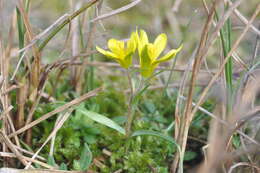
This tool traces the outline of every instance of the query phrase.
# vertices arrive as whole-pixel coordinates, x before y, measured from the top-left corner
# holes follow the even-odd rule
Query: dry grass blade
[[[12,151],[21,162],[23,164],[26,166],[28,163],[24,158],[24,156],[15,148],[13,144],[4,132],[0,131],[0,138],[1,142],[4,142],[8,148]]]
[[[185,90],[185,86],[189,85],[188,84],[187,80],[188,80],[190,70],[189,70],[191,67],[194,61],[194,56],[189,62],[187,67],[185,71],[184,72],[183,78],[181,79],[179,93],[178,91],[178,96],[176,101],[175,116],[174,114],[175,120],[175,132],[174,136],[176,140],[177,139],[179,134],[180,124],[180,120],[181,112],[180,112],[182,109],[183,102],[181,100],[181,95],[183,95]]]
[[[68,119],[71,114],[73,110],[71,107],[60,119],[56,126],[54,128],[50,135],[48,137],[42,145],[32,157],[32,159],[35,159],[36,157],[43,148],[50,140],[53,136],[55,136],[59,129],[63,126],[64,122]],[[26,165],[25,169],[27,169],[31,166],[31,162],[30,162]]]
[[[255,43],[254,53],[253,54],[251,66],[252,68],[254,61],[255,63],[255,61],[257,57],[258,56],[259,56],[260,42],[260,35],[257,35]],[[260,23],[258,27],[260,30]]]
[[[127,5],[115,10],[111,12],[97,17],[91,20],[90,22],[94,22],[110,17],[116,15],[125,11],[135,6],[143,0],[136,0],[131,3]]]
[[[232,173],[234,169],[236,169],[238,167],[242,166],[246,166],[254,168],[257,172],[260,172],[260,167],[256,166],[258,165],[253,165],[246,162],[242,162],[235,164],[229,169],[228,173]]]
[[[181,147],[181,151],[180,155],[177,155],[174,160],[173,165],[171,172],[173,173],[176,172],[177,166],[178,161],[181,166],[183,164],[182,163],[186,146],[187,139],[189,126],[192,119],[192,117],[190,114],[192,107],[192,100],[193,94],[195,87],[195,83],[199,70],[203,57],[203,50],[206,45],[207,37],[208,39],[208,34],[211,24],[212,24],[216,6],[217,6],[218,0],[215,0],[210,10],[210,12],[206,22],[203,28],[202,33],[201,39],[199,45],[197,52],[195,56],[195,61],[193,65],[191,80],[191,83],[189,88],[187,100],[183,117],[181,124],[180,129],[177,140],[178,143]],[[181,172],[182,168],[181,169],[179,165],[178,171]]]
[[[5,91],[3,91],[3,93],[0,94],[3,95],[7,94],[12,91],[19,88],[19,86],[17,85],[13,85],[11,86]]]
[[[10,81],[14,80],[15,77],[17,73],[22,62],[25,57],[26,53],[26,51],[24,51],[21,56],[16,66],[12,76],[10,80],[12,80]]]
[[[33,45],[37,43],[37,41],[41,39],[46,35],[59,24],[66,19],[69,15],[70,14],[65,14],[60,17],[52,24],[42,32],[34,37],[25,47],[19,50],[15,53],[15,56],[19,55],[20,53],[24,52],[28,49],[32,47]]]
[[[8,80],[9,64],[9,58],[6,57],[6,52],[4,48],[4,44],[2,40],[2,34],[0,30],[0,74],[2,78],[0,91],[2,93],[8,89]],[[9,110],[8,110],[10,107],[10,100],[8,96],[9,95],[0,95],[0,99],[1,103],[0,102],[3,112],[5,112],[5,116],[3,116],[2,126],[2,130],[7,134],[10,133],[10,127],[9,122],[12,122],[10,121]],[[6,143],[2,141],[2,149],[4,152],[8,151],[8,147]],[[0,0],[0,10],[1,12],[2,10],[2,3]],[[7,165],[7,160],[4,160],[4,165]],[[1,19],[3,18],[2,14],[0,11],[0,15]],[[18,141],[17,138],[17,136],[15,136],[16,141]],[[26,163],[25,161],[24,163]]]
[[[189,72],[191,72],[187,69],[190,69],[194,61],[195,54],[194,53],[194,57],[190,60],[186,69],[184,72],[183,78],[181,79],[180,88],[178,94],[178,96],[176,102],[175,115],[174,113],[175,123],[175,129],[173,138],[178,139],[180,134],[181,120],[181,116],[183,112],[180,111],[183,110],[182,106],[184,105],[183,102],[183,100],[181,100],[181,96],[183,95],[185,91],[185,87],[188,82],[187,81],[189,76]],[[172,162],[171,167],[171,172],[175,171],[177,169],[177,165],[179,160],[177,159],[176,159]],[[176,156],[179,157],[179,155]]]
[[[52,111],[46,114],[34,121],[25,126],[24,127],[9,135],[9,137],[12,137],[21,133],[27,130],[43,121],[58,113],[62,112],[67,109],[71,107],[79,104],[85,100],[96,95],[98,95],[96,94],[102,90],[102,88],[98,88],[85,94],[80,97],[75,99],[68,103],[64,105],[59,107]]]
[[[45,163],[38,160],[29,158],[30,157],[23,156],[23,158],[27,161],[32,162],[41,166],[45,168],[52,169],[53,169],[55,168]],[[13,158],[17,158],[15,154],[11,153],[4,152],[0,152],[0,157],[6,157]],[[1,168],[0,171],[1,173]]]
[[[240,10],[235,9],[234,11],[236,16],[246,25],[248,25],[249,21],[238,11]],[[253,31],[258,35],[260,35],[260,30],[256,28],[253,24],[249,24],[249,26],[252,30]],[[233,4],[231,0],[228,0],[228,2],[231,6]]]
[[[176,0],[174,3],[174,4],[172,8],[173,13],[174,12],[178,12],[179,8],[180,4],[181,6],[182,0]]]
[[[80,31],[79,26],[79,17],[76,17],[75,20],[72,20],[71,25],[71,52],[72,56],[71,59],[71,63],[76,60],[72,57],[74,57],[79,54],[80,50],[79,38],[80,33],[78,32]],[[79,80],[77,80],[77,76],[79,72],[79,68],[72,66],[70,68],[70,78],[71,82],[75,89],[77,86],[79,82]],[[71,7],[74,11],[77,10],[78,10],[80,4],[78,1],[77,3],[73,1],[72,3],[71,1]]]
[[[16,127],[17,129],[21,128],[24,124],[24,118],[25,120],[24,112],[26,100],[27,92],[26,84],[24,85],[21,84],[19,87],[17,94],[17,99],[16,97],[17,105],[17,116],[18,116],[16,120]]]
[[[29,124],[32,120],[33,119],[33,115],[36,109],[38,104],[39,104],[42,94],[44,90],[45,86],[47,80],[44,80],[44,83],[41,89],[40,86],[38,86],[38,91],[39,89],[40,87],[40,92],[39,90],[38,92],[31,108],[29,112],[26,120],[25,125]],[[47,77],[47,73],[45,78],[46,79]]]
[[[1,74],[0,77],[0,90],[4,81],[3,77],[2,76]]]
[[[13,108],[13,106],[9,106],[5,111],[1,112],[0,116],[0,120],[2,120]]]
[[[31,152],[19,147],[15,145],[14,146],[15,148],[23,153],[25,154],[23,155],[31,155],[31,156],[35,154]],[[46,161],[46,159],[40,156],[37,156],[37,159],[44,161]]]

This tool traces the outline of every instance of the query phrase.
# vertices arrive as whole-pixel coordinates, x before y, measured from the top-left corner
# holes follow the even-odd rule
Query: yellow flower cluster
[[[126,43],[126,48],[124,42],[119,40],[114,39],[110,39],[108,42],[108,47],[111,51],[107,51],[102,49],[97,46],[96,48],[99,52],[103,54],[109,58],[116,60],[123,68],[128,68],[131,66],[132,62],[132,58],[137,48],[139,57],[140,65],[140,70],[141,74],[143,77],[147,77],[151,76],[154,70],[158,65],[160,63],[170,60],[170,59],[175,57],[178,52],[182,49],[182,45],[177,49],[173,49],[163,56],[159,58],[158,58],[165,48],[167,43],[167,38],[166,34],[161,34],[155,39],[154,43],[150,43],[148,39],[148,37],[145,31],[144,30],[140,30],[139,34],[138,31],[132,33],[130,38]]]

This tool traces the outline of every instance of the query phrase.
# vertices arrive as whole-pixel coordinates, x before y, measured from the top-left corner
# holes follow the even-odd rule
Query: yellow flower
[[[177,49],[173,49],[163,56],[159,58],[158,58],[162,52],[165,48],[167,43],[167,38],[166,34],[161,34],[155,39],[154,43],[149,43],[149,41],[146,32],[143,30],[141,30],[139,36],[137,33],[137,38],[138,50],[140,61],[140,66],[141,74],[143,77],[147,77],[151,76],[154,70],[158,65],[160,63],[170,60],[170,59],[175,57],[178,52],[182,49],[182,45]]]
[[[130,38],[127,42],[125,48],[125,44],[124,41],[122,41],[114,39],[110,39],[108,42],[108,47],[110,50],[111,51],[107,51],[102,49],[97,46],[96,47],[97,51],[103,54],[109,58],[113,59],[119,63],[123,68],[128,68],[132,63],[132,57],[136,49],[136,41],[137,37],[136,33],[132,33]]]

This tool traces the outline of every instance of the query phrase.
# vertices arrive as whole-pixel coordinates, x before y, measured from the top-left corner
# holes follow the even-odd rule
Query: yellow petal
[[[145,31],[143,30],[141,30],[140,33],[140,40],[142,43],[143,44],[147,44],[149,42],[148,37]]]
[[[110,58],[118,59],[117,55],[116,55],[113,53],[102,49],[97,46],[96,47],[97,51],[106,56]]]
[[[155,50],[155,55],[153,55],[157,58],[165,48],[167,43],[167,38],[166,34],[161,34],[158,36],[157,37],[154,42]]]
[[[117,55],[121,55],[124,51],[124,43],[125,42],[114,39],[110,39],[108,42],[108,47],[113,53]]]
[[[177,49],[173,49],[170,51],[165,55],[161,58],[153,62],[153,64],[158,64],[162,62],[168,61],[170,59],[175,57],[178,52],[182,49],[183,45],[182,45]]]
[[[145,45],[147,45],[147,52],[149,56],[151,62],[155,61],[157,57],[155,56],[156,54],[155,55],[156,51],[155,53],[156,49],[156,48],[154,44],[149,43]]]
[[[142,53],[143,48],[144,50],[145,45],[149,43],[149,42],[146,32],[143,30],[141,30],[140,33],[140,35],[137,34],[138,40],[138,51],[140,57]]]
[[[127,41],[127,53],[130,53],[133,52],[131,53],[135,52],[137,43],[136,44],[137,40],[137,36],[135,32],[134,31],[131,35],[130,39]]]

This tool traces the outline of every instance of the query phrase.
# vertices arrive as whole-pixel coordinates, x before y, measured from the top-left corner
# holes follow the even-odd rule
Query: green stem
[[[131,128],[134,115],[134,111],[132,103],[134,95],[134,93],[132,81],[129,69],[128,68],[126,72],[127,72],[128,81],[130,88],[130,95],[127,108],[128,109],[127,114],[127,120],[125,128],[126,132],[126,136],[129,137],[131,133]]]

